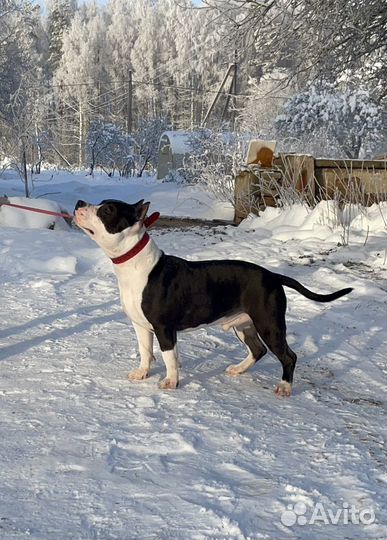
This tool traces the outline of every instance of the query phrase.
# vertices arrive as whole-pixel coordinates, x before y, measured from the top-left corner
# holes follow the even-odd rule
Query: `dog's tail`
[[[315,293],[309,290],[296,280],[287,276],[277,274],[279,278],[281,283],[285,286],[291,288],[295,290],[307,298],[319,302],[330,302],[335,300],[351,292],[354,288],[346,288],[335,292],[330,294],[321,294]]]

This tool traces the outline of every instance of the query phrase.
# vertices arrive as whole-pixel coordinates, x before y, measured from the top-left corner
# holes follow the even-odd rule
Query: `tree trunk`
[[[81,168],[83,164],[83,114],[82,105],[80,102],[79,107],[79,143],[78,160],[78,164],[79,168]]]
[[[21,138],[22,150],[21,154],[22,160],[22,172],[24,181],[25,189],[25,194],[26,198],[29,198],[30,196],[28,181],[27,163],[26,152],[26,144],[24,139],[23,137]]]
[[[35,166],[35,170],[36,174],[40,174],[41,172],[41,164],[43,160],[42,150],[41,145],[39,138],[39,131],[37,126],[35,126],[36,142],[36,144],[38,152],[38,159]]]

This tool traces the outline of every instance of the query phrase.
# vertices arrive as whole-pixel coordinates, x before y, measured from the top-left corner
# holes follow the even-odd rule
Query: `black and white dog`
[[[331,302],[352,291],[351,287],[326,295],[313,293],[291,277],[277,274],[249,262],[233,260],[217,260],[193,262],[163,253],[149,236],[144,225],[149,205],[142,200],[134,204],[113,200],[104,200],[97,206],[79,200],[75,208],[75,221],[102,249],[113,262],[119,285],[121,302],[124,310],[132,322],[138,339],[141,365],[127,376],[132,380],[141,380],[148,377],[153,356],[153,334],[158,339],[166,369],[166,376],[158,385],[164,389],[175,389],[178,385],[177,332],[205,325],[218,324],[226,330],[233,328],[239,339],[244,342],[248,350],[248,356],[241,363],[227,367],[228,375],[240,375],[252,366],[270,350],[281,362],[283,369],[282,379],[275,391],[277,395],[289,396],[297,357],[286,342],[286,325],[285,321],[286,299],[283,286],[290,287],[310,299],[320,302]]]

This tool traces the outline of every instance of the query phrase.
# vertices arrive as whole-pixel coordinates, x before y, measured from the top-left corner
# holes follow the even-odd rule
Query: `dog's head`
[[[110,200],[103,200],[99,205],[93,205],[80,200],[76,203],[74,214],[76,224],[89,236],[110,256],[115,256],[125,248],[129,248],[138,241],[139,235],[143,227],[143,222],[149,207],[150,203],[141,200],[134,204],[130,204],[120,201]]]

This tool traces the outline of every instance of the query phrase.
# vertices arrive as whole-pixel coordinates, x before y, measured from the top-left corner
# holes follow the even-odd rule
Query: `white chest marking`
[[[151,324],[147,319],[144,314],[141,306],[144,289],[148,281],[148,276],[160,257],[161,252],[157,246],[151,241],[145,249],[133,259],[114,267],[118,282],[122,307],[130,320],[147,329],[152,330],[153,328]]]

